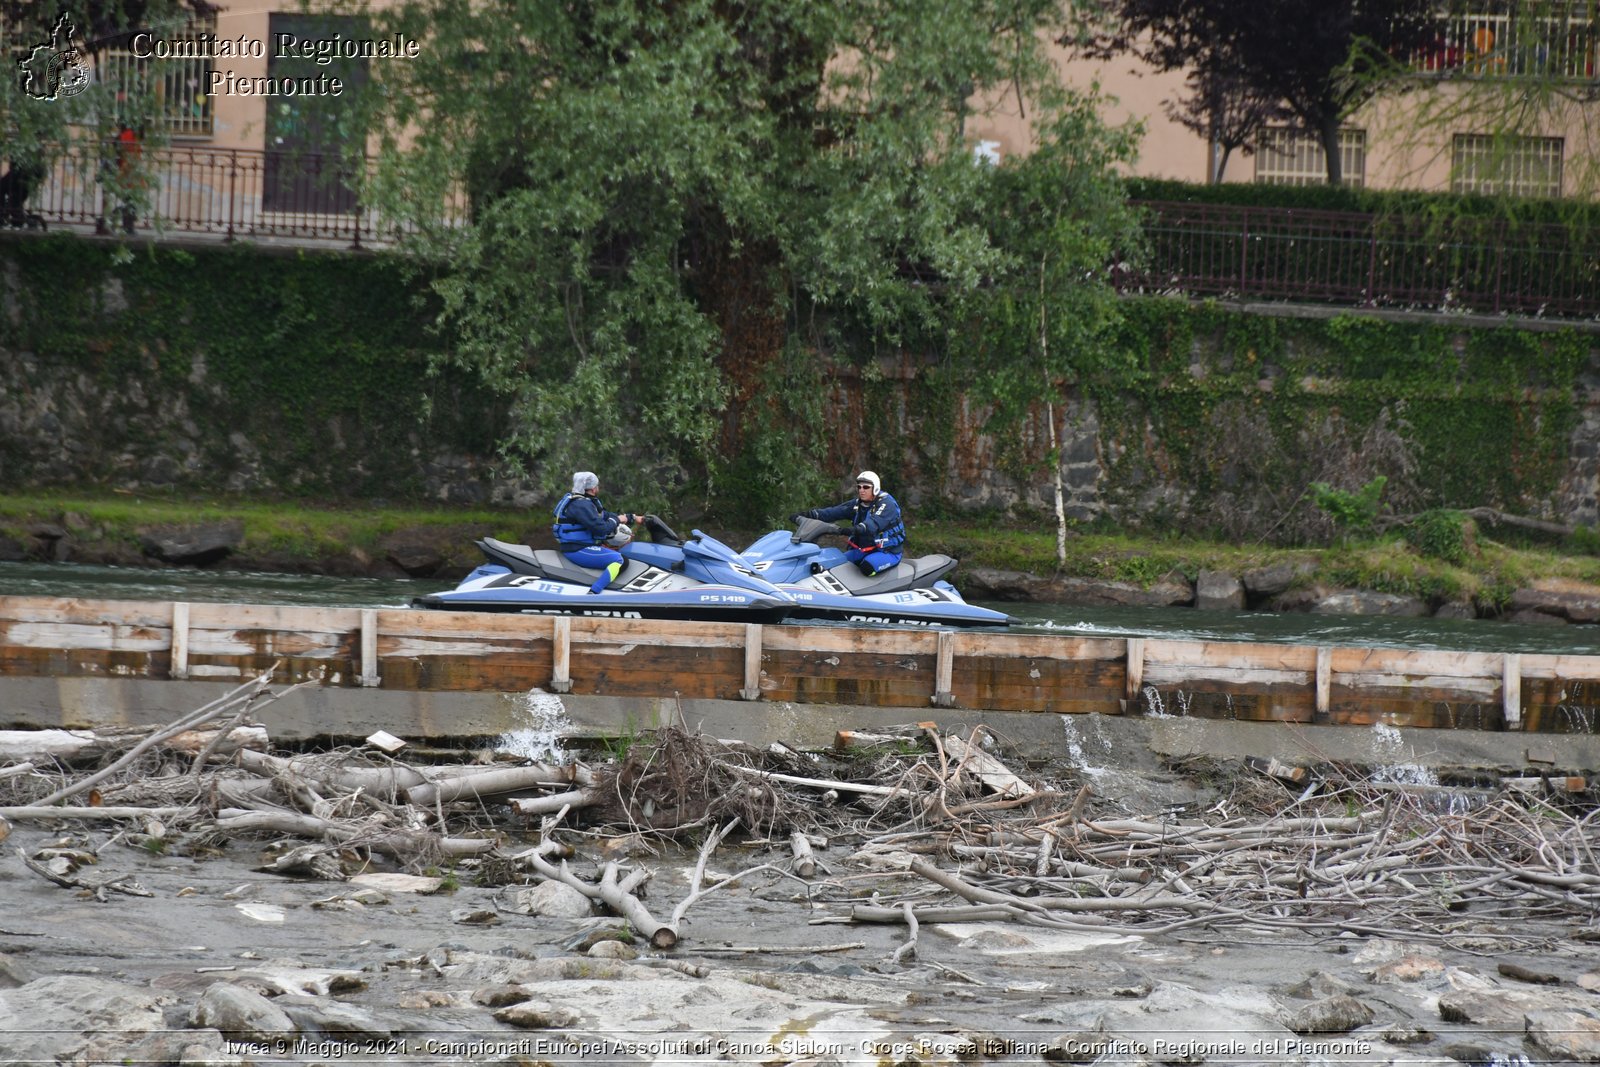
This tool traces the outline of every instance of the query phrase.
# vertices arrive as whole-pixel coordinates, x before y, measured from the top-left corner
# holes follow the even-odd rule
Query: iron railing
[[[1123,290],[1253,299],[1578,318],[1600,318],[1600,237],[1553,225],[1511,226],[1497,219],[1458,218],[1444,222],[1357,213],[1239,205],[1142,201],[1151,255],[1146,270],[1118,275]],[[61,225],[164,234],[366,246],[387,244],[409,226],[385,219],[358,200],[346,163],[332,155],[176,146],[151,150],[138,168],[121,167],[119,153],[139,150],[115,144],[78,146],[59,155],[51,173],[31,185],[19,210],[6,177],[0,177],[0,225],[41,227]],[[445,225],[465,217],[464,196],[438,212]]]
[[[1490,77],[1544,77],[1576,81],[1594,79],[1600,59],[1600,27],[1594,20],[1592,7],[1587,0],[1551,3],[1537,12],[1516,14],[1509,11],[1461,11],[1441,17],[1437,38],[1412,56],[1413,68],[1430,74]]]
[[[28,182],[26,199],[17,204],[14,182],[0,190],[0,224],[28,228],[62,225],[132,233],[141,231],[235,239],[279,239],[309,242],[340,242],[356,247],[387,244],[409,226],[384,217],[358,200],[356,174],[347,160],[337,154],[292,150],[225,149],[177,144],[153,148],[119,142],[77,142],[56,153],[49,173]],[[460,202],[440,205],[440,221],[462,218]]]
[[[1217,204],[1142,201],[1151,253],[1148,270],[1123,280],[1125,288],[1263,300],[1306,301],[1348,305],[1579,318],[1600,318],[1600,235],[1580,234],[1559,225],[1511,225],[1500,219],[1458,217],[1445,222],[1359,213]]]

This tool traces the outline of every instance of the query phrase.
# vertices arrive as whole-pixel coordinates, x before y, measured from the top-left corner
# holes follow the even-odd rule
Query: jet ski
[[[625,566],[607,589],[597,594],[589,592],[598,572],[572,564],[563,553],[485,538],[475,543],[488,560],[469,574],[454,590],[414,598],[413,608],[628,618],[775,623],[787,617],[796,605],[792,598],[752,571],[730,547],[697,531],[690,541],[677,539],[675,534],[658,542],[633,541],[621,548]]]
[[[766,534],[739,554],[752,572],[768,580],[797,602],[790,619],[829,619],[854,623],[944,626],[1010,626],[1010,615],[966,603],[958,591],[943,578],[956,568],[957,560],[947,555],[935,554],[905,559],[891,569],[868,577],[836,547],[818,545],[819,537],[845,532],[833,524],[810,518],[801,518],[793,531],[779,530]]]

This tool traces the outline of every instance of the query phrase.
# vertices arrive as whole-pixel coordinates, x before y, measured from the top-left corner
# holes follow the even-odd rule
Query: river
[[[984,606],[1009,613],[1016,620],[1013,630],[1100,636],[1141,636],[1188,640],[1212,640],[1528,653],[1600,655],[1600,627],[1516,624],[1482,620],[1340,616],[1294,613],[1198,611],[1186,608],[1107,607],[977,601]],[[449,588],[449,581],[408,579],[336,578],[323,576],[177,568],[136,568],[80,564],[0,563],[0,595],[320,605],[354,607],[405,607],[416,596]]]

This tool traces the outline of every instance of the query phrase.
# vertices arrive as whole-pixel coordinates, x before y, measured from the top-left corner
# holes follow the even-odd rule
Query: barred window
[[[1532,197],[1559,197],[1561,193],[1564,142],[1558,137],[1502,136],[1458,134],[1453,138],[1451,189],[1457,193],[1505,194]]]
[[[1270,127],[1263,130],[1255,152],[1255,182],[1264,184],[1307,185],[1325,184],[1327,177],[1325,154],[1319,137],[1302,129],[1283,127]],[[1343,179],[1346,184],[1359,187],[1364,184],[1366,152],[1366,133],[1364,129],[1345,128],[1338,131],[1338,138]]]
[[[103,56],[104,77],[109,83],[152,94],[168,134],[176,136],[210,136],[213,131],[213,104],[208,92],[213,59],[187,55],[136,56],[128,44],[120,44],[107,49]],[[180,54],[190,49],[201,52],[200,41],[215,38],[216,28],[214,15],[189,22],[180,32],[164,36]]]

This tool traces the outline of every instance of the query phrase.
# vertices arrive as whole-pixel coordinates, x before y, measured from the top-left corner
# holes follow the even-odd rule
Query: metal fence
[[[1353,213],[1217,204],[1143,201],[1151,256],[1147,270],[1119,277],[1124,290],[1348,305],[1505,313],[1562,318],[1600,318],[1600,238],[1551,225],[1511,227],[1501,220],[1462,218],[1441,222]],[[78,145],[60,155],[49,174],[27,184],[22,200],[15,181],[0,176],[0,224],[36,228],[61,225],[96,230],[369,246],[388,244],[404,227],[360,203],[346,162],[330,154],[174,146],[151,150],[136,169],[128,158],[140,146],[114,142],[106,145]],[[439,217],[445,223],[465,217],[465,198],[441,206]]]
[[[147,148],[135,142],[75,143],[57,154],[49,173],[24,182],[26,197],[18,197],[17,183],[0,178],[0,225],[37,229],[61,225],[105,232],[141,232],[237,239],[279,239],[312,243],[336,242],[355,247],[388,244],[404,226],[359,203],[354,173],[346,160],[334,153],[233,149],[178,145]],[[461,204],[441,204],[441,219],[461,218]]]
[[[1510,225],[1503,220],[1460,217],[1443,222],[1354,213],[1214,204],[1143,202],[1151,254],[1149,269],[1124,280],[1124,287],[1240,298],[1573,318],[1600,318],[1600,234],[1579,234],[1559,225]]]

